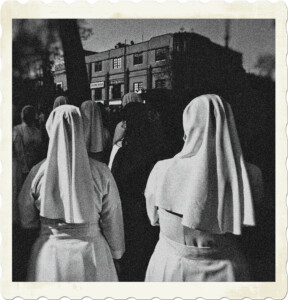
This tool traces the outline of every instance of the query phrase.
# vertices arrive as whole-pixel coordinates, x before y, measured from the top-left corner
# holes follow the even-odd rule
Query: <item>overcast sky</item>
[[[142,35],[145,41],[151,39],[151,37],[167,33],[171,33],[178,32],[181,27],[184,27],[186,31],[193,31],[207,37],[212,41],[219,44],[224,45],[225,25],[225,21],[218,19],[156,19],[143,19],[139,20],[115,19],[94,19],[92,20],[86,20],[88,25],[93,28],[93,34],[84,44],[85,49],[99,52],[113,48],[119,42],[127,41],[128,44],[132,39],[135,43],[142,42]],[[230,33],[231,37],[229,46],[233,49],[243,53],[243,65],[246,70],[250,72],[252,71],[258,56],[261,54],[275,54],[275,28],[272,20],[256,19],[233,19],[231,23]]]

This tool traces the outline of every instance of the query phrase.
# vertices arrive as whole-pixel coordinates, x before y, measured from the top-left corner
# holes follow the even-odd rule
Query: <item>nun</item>
[[[46,126],[50,138],[47,158],[32,168],[19,195],[20,216],[22,228],[36,228],[40,226],[40,234],[33,247],[28,270],[27,281],[53,282],[68,281],[117,281],[118,279],[113,259],[119,260],[125,252],[122,210],[118,191],[112,175],[106,165],[88,157],[83,132],[83,123],[79,109],[71,105],[62,105],[53,110],[48,119]]]
[[[87,149],[89,157],[90,157],[99,161],[104,162],[106,156],[106,152],[110,150],[110,145],[109,138],[104,132],[104,126],[103,126],[101,110],[97,103],[92,100],[87,100],[81,104],[81,108],[80,108],[83,120],[84,127],[84,131],[86,142]]]
[[[150,261],[146,274],[146,281],[188,281],[192,282],[213,281],[247,281],[251,280],[248,266],[244,257],[241,253],[238,241],[241,236],[243,226],[255,226],[253,196],[260,190],[254,177],[259,173],[253,171],[253,166],[246,164],[243,157],[231,107],[217,95],[203,95],[193,100],[185,109],[183,115],[184,137],[185,143],[181,152],[172,158],[158,162],[153,169],[149,177],[145,192],[147,212],[152,225],[160,227],[160,237]]]
[[[53,109],[54,109],[62,105],[68,104],[68,100],[67,97],[63,96],[58,96],[55,100],[53,105]]]

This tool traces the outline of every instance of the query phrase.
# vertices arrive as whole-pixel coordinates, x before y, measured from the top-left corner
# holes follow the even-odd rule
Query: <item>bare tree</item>
[[[272,79],[274,79],[275,73],[275,56],[271,54],[263,54],[259,56],[255,65],[255,68],[260,76],[269,77]]]
[[[70,99],[69,98],[70,103],[80,106],[82,102],[90,98],[90,94],[87,71],[86,68],[84,51],[82,45],[77,23],[77,19],[63,19],[58,21],[60,35],[62,43],[64,53],[64,57],[68,88]]]

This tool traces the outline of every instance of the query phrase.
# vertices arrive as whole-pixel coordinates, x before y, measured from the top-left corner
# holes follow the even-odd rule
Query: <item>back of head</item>
[[[87,148],[89,152],[93,153],[102,152],[104,149],[104,137],[103,124],[102,119],[101,110],[99,106],[95,101],[91,100],[87,100],[81,104],[81,108],[80,108],[83,120],[84,126],[84,130]]]
[[[149,133],[148,127],[149,123],[148,118],[148,113],[144,104],[142,103],[133,103],[131,102],[124,107],[122,111],[122,118],[126,123],[125,139],[131,141],[131,142],[140,141],[146,138]]]
[[[36,120],[36,112],[34,107],[30,105],[27,105],[22,109],[21,116],[23,122],[24,122],[30,127],[34,125]]]
[[[62,105],[68,104],[68,102],[67,97],[63,96],[59,96],[55,99],[54,103],[53,108],[54,109]]]
[[[140,95],[134,92],[130,92],[128,93],[123,96],[122,103],[122,107],[124,107],[129,103],[134,102],[138,102],[142,103],[143,101]]]
[[[254,214],[252,197],[249,180],[238,137],[231,106],[216,95],[211,94],[198,97],[192,100],[185,109],[183,115],[183,124],[185,135],[185,143],[181,152],[172,159],[172,164],[165,174],[161,174],[160,195],[158,199],[158,205],[183,215],[182,224],[191,228],[216,233],[224,233],[229,232],[240,235],[242,225],[254,225]]]
[[[97,202],[95,196],[91,171],[84,138],[82,120],[80,111],[77,107],[70,105],[62,105],[52,111],[47,121],[46,126],[47,131],[50,138],[48,152],[46,161],[42,164],[33,182],[34,187],[40,186],[40,215],[50,219],[61,219],[68,223],[80,223],[91,222],[95,216],[95,211]]]

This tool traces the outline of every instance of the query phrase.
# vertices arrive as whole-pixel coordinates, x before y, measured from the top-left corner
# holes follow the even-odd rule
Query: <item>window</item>
[[[135,65],[142,64],[143,62],[143,53],[138,53],[134,54],[133,60],[133,64]]]
[[[100,88],[96,88],[95,91],[95,100],[102,100],[102,89]]]
[[[112,90],[112,99],[120,99],[121,97],[121,84],[114,84]]]
[[[58,91],[58,92],[63,90],[63,83],[61,82],[57,82],[56,85],[56,91]],[[43,85],[41,83],[40,81],[40,85]]]
[[[114,58],[113,61],[113,69],[120,69],[121,67],[121,58]]]
[[[142,90],[143,86],[143,82],[135,82],[133,85],[133,90],[134,92],[138,92]]]
[[[98,61],[94,63],[94,72],[97,72],[102,71],[102,61]]]
[[[166,86],[166,84],[165,79],[159,79],[161,80],[156,80],[155,83],[155,87],[156,89],[165,88]]]
[[[162,48],[160,49],[156,49],[155,52],[155,61],[159,61],[164,60],[167,58],[167,50],[166,48]]]

